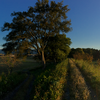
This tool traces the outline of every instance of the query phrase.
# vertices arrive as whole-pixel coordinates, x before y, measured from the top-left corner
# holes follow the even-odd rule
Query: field
[[[26,70],[27,71],[31,69],[35,69],[35,68],[40,66],[41,65],[41,61],[38,61],[34,60],[30,57],[31,58],[23,59],[18,59],[18,61],[21,61],[21,65],[20,63],[19,65],[14,67],[13,70],[13,72],[18,72],[21,71],[19,72],[24,71]],[[8,69],[7,65],[3,64],[2,60],[1,59],[0,57],[0,75],[2,72],[7,73],[8,71],[8,70],[7,67]]]
[[[30,100],[100,100],[99,93],[100,95],[100,68],[95,60],[95,62],[93,62],[89,63],[89,62],[81,60],[67,59],[61,62],[57,63],[48,63],[46,68],[43,70],[41,61],[36,61],[31,58],[27,58],[27,59],[21,61],[22,63],[18,66],[17,66],[13,69],[13,73],[12,73],[9,75],[6,74],[7,70],[5,65],[4,65],[0,67],[1,74],[0,77],[0,100],[19,100],[20,97],[20,100],[29,100],[30,97]],[[5,72],[6,73],[1,73],[3,72]],[[6,97],[5,98],[5,99],[2,98]],[[1,64],[2,65],[2,61]]]

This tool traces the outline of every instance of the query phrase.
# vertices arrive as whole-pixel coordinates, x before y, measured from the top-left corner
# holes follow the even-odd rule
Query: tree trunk
[[[42,61],[44,68],[46,67],[46,63],[44,55],[44,50],[42,50]]]

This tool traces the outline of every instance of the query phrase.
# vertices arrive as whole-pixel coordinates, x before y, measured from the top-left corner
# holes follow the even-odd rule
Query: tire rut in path
[[[30,95],[33,85],[35,79],[34,75],[33,78],[29,85],[26,95],[24,100],[30,100]]]
[[[64,100],[70,100],[70,96],[69,93],[70,95],[69,88],[70,82],[69,81],[69,77],[68,75],[67,83],[67,87],[64,94]]]
[[[64,100],[70,100],[70,92],[69,88],[70,84],[70,80],[69,77],[70,79],[69,74],[69,63],[68,65],[68,69],[67,73],[68,73],[66,78],[67,80],[67,88],[65,89],[64,98],[63,96]]]
[[[29,74],[28,77],[19,85],[11,92],[4,98],[1,100],[11,100],[18,91],[23,84],[29,79]]]
[[[22,87],[21,86],[17,92],[16,92],[14,96],[11,100],[19,100],[20,97],[20,100],[29,100],[30,98],[30,93],[32,89],[34,80],[36,78],[33,76],[34,75],[29,72],[26,73],[30,76],[29,77],[28,80],[24,83]]]

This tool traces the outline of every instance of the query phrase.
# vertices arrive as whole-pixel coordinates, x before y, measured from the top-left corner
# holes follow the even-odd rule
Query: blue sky
[[[67,33],[67,37],[71,38],[72,43],[70,47],[73,48],[79,48],[77,47],[84,48],[89,48],[100,49],[100,0],[63,0],[64,1],[63,4],[66,5],[70,5],[67,7],[71,10],[67,13],[68,19],[72,19],[71,20],[72,25],[70,26],[74,29],[72,31]],[[2,27],[5,22],[9,22],[9,24],[12,20],[12,17],[10,16],[13,11],[27,11],[29,6],[34,6],[37,1],[38,0],[0,0],[0,27]],[[4,41],[3,38],[4,37],[8,34],[7,30],[6,32],[1,32],[0,30],[0,46],[7,41]],[[55,0],[56,2],[60,2],[61,0]],[[48,0],[50,1],[52,0]],[[0,47],[1,48],[2,48],[1,46]]]

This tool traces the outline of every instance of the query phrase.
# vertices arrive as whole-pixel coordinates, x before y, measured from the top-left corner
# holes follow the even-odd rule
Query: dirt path
[[[25,95],[25,100],[29,100],[30,99],[30,95],[33,85],[35,79],[34,75],[33,78],[29,85],[28,89],[27,90],[26,97]]]
[[[29,73],[31,72],[22,71],[28,74],[28,77],[19,85],[11,92],[3,99],[1,100],[19,100],[20,97],[20,100],[29,100],[30,94],[33,84],[35,77],[34,76]],[[26,87],[26,91],[25,92],[23,91],[24,89],[22,88]],[[26,86],[27,84],[27,88]],[[19,94],[19,92],[20,92],[20,93]],[[22,94],[21,95],[21,93],[22,93]]]
[[[99,99],[95,92],[91,87],[89,83],[90,82],[87,82],[85,77],[83,76],[85,76],[82,72],[80,68],[79,70],[79,68],[75,62],[73,60],[73,62],[81,73],[85,80],[87,86],[90,92],[90,93],[92,100],[99,100]]]
[[[77,100],[77,98],[72,97],[74,98],[72,98],[71,92],[75,91],[73,90],[75,89],[71,90],[71,87],[74,87],[72,85],[71,76],[72,72],[69,71],[71,71],[70,66],[70,62],[68,65],[68,70],[67,83],[67,87],[65,91],[64,98],[63,100]],[[86,80],[83,73],[82,72],[77,66],[75,62],[73,61],[72,60],[73,63],[77,68],[81,74],[82,77],[84,78],[86,86],[88,89],[88,91],[90,91],[91,100],[99,100],[95,92],[91,87],[90,85]],[[78,99],[78,100],[79,100],[80,99]],[[83,100],[83,99],[82,98],[82,100]],[[85,99],[84,98],[84,100],[85,100]]]
[[[68,73],[67,80],[67,89],[66,87],[63,99],[66,100],[70,100],[70,90],[69,88],[70,84],[69,75]]]
[[[24,81],[11,92],[3,99],[1,100],[11,100],[13,98],[16,93],[20,88],[29,78],[29,75]]]

